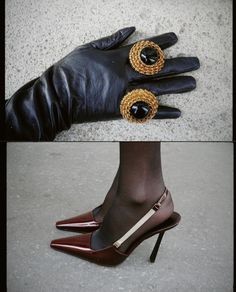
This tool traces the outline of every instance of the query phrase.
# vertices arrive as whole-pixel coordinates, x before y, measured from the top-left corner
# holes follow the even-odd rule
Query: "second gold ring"
[[[136,89],[127,93],[123,98],[120,105],[120,110],[122,117],[130,122],[143,123],[151,119],[156,115],[158,108],[158,102],[156,96],[151,92],[147,90],[143,89]]]

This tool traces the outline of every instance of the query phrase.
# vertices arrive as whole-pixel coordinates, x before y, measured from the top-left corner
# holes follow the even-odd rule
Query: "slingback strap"
[[[155,203],[151,209],[132,227],[127,233],[118,240],[112,244],[117,248],[120,247],[128,238],[144,224],[147,220],[159,210],[167,196],[168,192],[168,191],[165,187],[165,190],[163,194],[156,204]]]

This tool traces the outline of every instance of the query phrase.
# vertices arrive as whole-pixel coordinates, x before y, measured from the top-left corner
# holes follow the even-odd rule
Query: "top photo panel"
[[[6,2],[6,44],[5,48],[6,64],[5,91],[6,141],[232,141],[232,0],[227,0],[184,0],[148,0],[117,0],[113,1],[103,0],[90,1],[78,0],[71,1],[57,0],[48,1],[44,0],[11,0]]]

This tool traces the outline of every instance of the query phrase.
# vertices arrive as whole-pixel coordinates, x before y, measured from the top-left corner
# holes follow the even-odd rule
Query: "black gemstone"
[[[145,63],[147,65],[152,65],[156,63],[159,58],[159,54],[157,50],[151,47],[145,47],[145,48],[141,50],[140,57],[143,63]]]
[[[139,101],[135,103],[134,103],[130,109],[130,114],[137,119],[142,119],[146,117],[148,115],[150,108],[148,104],[145,102]]]

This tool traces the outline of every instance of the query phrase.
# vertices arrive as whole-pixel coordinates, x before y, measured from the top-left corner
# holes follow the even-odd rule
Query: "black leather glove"
[[[49,141],[54,139],[57,133],[70,128],[71,124],[94,120],[112,119],[121,117],[119,107],[122,97],[132,89],[145,88],[158,95],[184,92],[192,90],[197,86],[194,77],[187,76],[169,77],[173,75],[199,69],[199,60],[194,57],[182,57],[166,59],[164,68],[157,75],[148,76],[138,73],[130,66],[128,56],[132,45],[120,46],[135,30],[134,26],[119,30],[112,35],[78,47],[65,57],[45,71],[42,76],[31,81],[18,90],[6,103],[6,132],[8,141],[28,141]],[[175,33],[167,33],[148,39],[158,44],[163,49],[170,47],[178,41]],[[176,118],[180,116],[180,110],[164,106],[159,106],[156,118]]]

